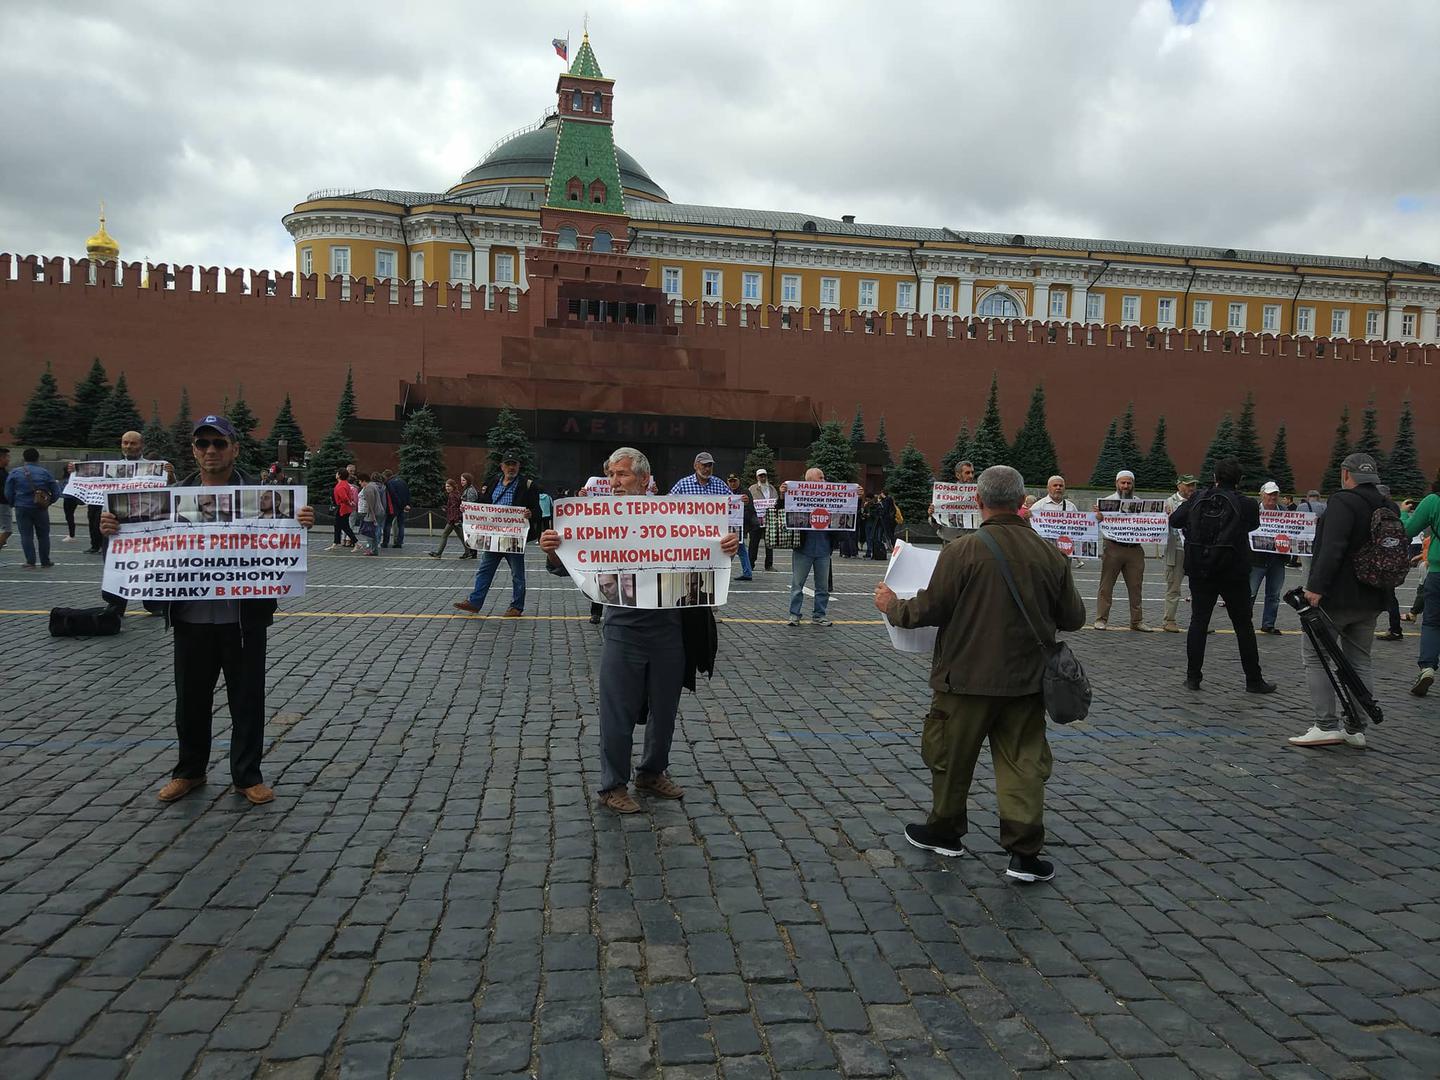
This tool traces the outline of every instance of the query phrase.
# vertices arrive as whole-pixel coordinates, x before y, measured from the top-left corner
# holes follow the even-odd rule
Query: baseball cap
[[[505,451],[502,457],[502,463],[519,463],[521,459],[518,450],[512,448]]]
[[[756,469],[756,475],[768,475],[767,469],[762,468]]]
[[[1317,498],[1321,495],[1318,489],[1311,489],[1306,493],[1308,498]]]
[[[192,437],[199,434],[202,429],[208,428],[218,432],[232,440],[238,440],[238,434],[229,419],[222,415],[208,414],[195,421],[192,432]]]
[[[1364,483],[1377,484],[1379,480],[1378,468],[1373,457],[1362,453],[1353,453],[1342,461],[1342,468],[1349,472],[1357,483]]]
[[[1278,494],[1280,491],[1278,484],[1273,481],[1270,481],[1261,486],[1260,492],[1266,494]]]
[[[1182,484],[1193,484],[1198,483],[1194,474],[1182,474],[1177,477],[1177,485]]]
[[[700,452],[694,457],[694,464],[714,464],[714,457],[708,452]]]

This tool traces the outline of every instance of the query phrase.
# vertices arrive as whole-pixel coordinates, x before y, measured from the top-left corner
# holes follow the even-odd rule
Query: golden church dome
[[[104,210],[102,205],[99,220],[99,226],[98,231],[86,240],[86,253],[88,258],[102,261],[118,259],[120,252],[119,244],[106,232]]]

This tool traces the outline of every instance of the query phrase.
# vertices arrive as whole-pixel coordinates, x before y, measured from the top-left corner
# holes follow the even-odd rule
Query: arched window
[[[604,204],[607,192],[606,185],[597,178],[590,186],[590,195],[592,203],[597,204]]]
[[[581,90],[577,89],[572,92],[572,100],[571,104],[572,112],[584,112],[584,95]]]
[[[597,90],[593,95],[592,111],[597,114],[603,113],[603,101],[602,94]]]
[[[613,250],[612,238],[611,234],[605,230],[598,230],[593,234],[592,241],[592,250],[596,252],[609,252]]]
[[[1019,318],[1021,314],[1015,299],[1009,294],[1001,292],[993,292],[982,300],[977,310],[977,314],[983,317],[1002,318]]]
[[[577,232],[575,228],[568,226],[563,226],[558,229],[557,236],[557,247],[564,249],[573,249],[577,248]]]

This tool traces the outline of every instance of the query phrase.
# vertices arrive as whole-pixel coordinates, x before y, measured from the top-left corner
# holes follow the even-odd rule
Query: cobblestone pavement
[[[226,789],[222,713],[210,786],[167,808],[154,799],[173,758],[169,644],[158,620],[133,617],[115,639],[53,641],[38,610],[97,601],[98,560],[59,543],[53,572],[21,574],[14,543],[0,557],[0,641],[5,651],[0,758],[0,1076],[27,1077],[548,1077],[999,1077],[1018,1071],[1074,1076],[1440,1076],[1440,806],[1435,698],[1408,697],[1416,640],[1376,644],[1378,690],[1389,714],[1368,750],[1291,750],[1283,740],[1306,726],[1295,634],[1260,642],[1267,671],[1283,688],[1269,699],[1244,696],[1232,637],[1214,636],[1204,696],[1183,691],[1183,638],[1112,631],[1073,635],[1098,689],[1093,720],[1052,734],[1056,760],[1047,813],[1056,882],[1027,888],[1005,884],[988,758],[980,763],[967,858],[944,860],[907,847],[900,831],[929,805],[917,744],[928,659],[892,652],[868,602],[879,564],[838,561],[835,628],[783,626],[788,572],[736,586],[721,629],[722,674],[683,702],[672,773],[687,797],[624,819],[594,808],[598,634],[568,583],[534,572],[527,619],[452,617],[475,564],[424,559],[422,536],[375,562],[314,553],[311,591],[287,607],[272,633],[265,771],[278,799],[254,809]],[[1158,622],[1161,572],[1150,564],[1147,611]],[[503,611],[510,583],[503,568],[486,610]],[[1080,589],[1094,603],[1096,563]]]

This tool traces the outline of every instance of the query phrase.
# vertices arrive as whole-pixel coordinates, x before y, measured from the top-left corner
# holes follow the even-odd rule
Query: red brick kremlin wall
[[[1265,451],[1279,422],[1287,423],[1290,456],[1301,488],[1319,483],[1341,405],[1351,406],[1353,434],[1367,398],[1374,396],[1387,449],[1405,396],[1414,402],[1422,468],[1432,474],[1440,462],[1438,347],[1230,334],[933,319],[929,337],[919,317],[881,316],[867,334],[864,316],[805,312],[786,330],[778,312],[691,306],[661,312],[673,332],[532,328],[554,320],[528,310],[524,294],[486,311],[480,295],[453,290],[442,305],[439,286],[427,285],[418,304],[412,286],[378,286],[393,302],[364,302],[366,284],[354,281],[347,301],[337,279],[318,300],[315,279],[248,271],[177,268],[168,288],[165,269],[128,264],[116,285],[112,264],[93,267],[83,261],[0,258],[0,426],[7,438],[47,360],[67,393],[98,355],[113,380],[122,369],[143,415],[155,398],[168,422],[186,385],[196,414],[215,407],[240,384],[264,431],[287,392],[312,444],[329,428],[347,365],[353,365],[360,416],[391,419],[402,381],[493,373],[516,394],[522,366],[537,380],[564,338],[574,342],[565,378],[588,366],[594,377],[569,408],[588,409],[606,388],[648,366],[673,387],[666,402],[693,400],[715,417],[737,408],[746,418],[766,416],[760,392],[811,400],[822,418],[835,412],[846,425],[860,402],[872,427],[883,412],[894,450],[911,434],[933,464],[949,448],[962,416],[974,427],[983,410],[992,371],[999,373],[1002,417],[1011,436],[1021,423],[1035,382],[1045,382],[1050,430],[1064,468],[1077,483],[1088,478],[1110,419],[1133,400],[1143,449],[1160,414],[1167,416],[1171,454],[1183,470],[1197,468],[1220,417],[1253,389]]]

